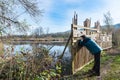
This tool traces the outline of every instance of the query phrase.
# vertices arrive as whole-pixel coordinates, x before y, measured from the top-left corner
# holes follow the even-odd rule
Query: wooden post
[[[87,18],[84,22],[84,27],[86,27],[90,28],[91,22],[91,20]],[[86,35],[89,35],[90,34],[90,30],[84,30],[86,31]]]
[[[0,39],[0,56],[4,55],[3,54],[4,48],[3,43]]]
[[[77,25],[78,21],[77,23],[78,18],[77,13],[76,15],[76,11],[74,14],[74,18],[72,19],[71,30],[71,37],[72,35],[71,42],[71,48],[72,62],[72,71],[73,73],[75,68],[73,67],[75,67],[74,62],[74,60],[76,53],[75,53],[77,49],[76,48],[76,44],[75,44],[77,40],[76,41],[77,35],[77,26],[74,25]]]

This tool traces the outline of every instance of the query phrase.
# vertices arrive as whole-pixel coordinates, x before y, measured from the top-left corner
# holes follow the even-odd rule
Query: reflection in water
[[[31,44],[27,42],[26,44],[4,44],[4,47],[5,51],[10,51],[9,49],[12,47],[14,48],[14,51],[11,53],[14,54],[18,53],[18,55],[21,51],[28,52],[29,50],[29,53],[37,53],[38,51],[39,49],[40,51],[40,48],[44,47],[49,50],[49,54],[52,55],[54,55],[55,52],[57,57],[58,56],[63,52],[65,46],[62,44],[57,44],[59,45],[55,44],[56,45],[52,44],[48,44],[50,45],[44,44],[38,44],[40,43],[36,44]],[[67,57],[70,57],[71,55],[70,50],[67,46],[66,52],[65,50],[65,55],[63,56]],[[8,52],[4,52],[6,53]]]

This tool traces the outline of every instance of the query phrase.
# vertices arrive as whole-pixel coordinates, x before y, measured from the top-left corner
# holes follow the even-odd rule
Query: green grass
[[[120,80],[120,55],[117,55],[116,57],[115,55],[113,61],[110,66],[110,71],[109,69],[108,73],[104,78],[104,80]]]
[[[104,68],[105,65],[108,65],[106,63],[109,63],[110,60],[112,60],[112,62],[110,62],[110,65],[109,68],[108,68],[109,70],[108,70],[107,74],[103,76],[102,80],[120,80],[120,55],[114,55],[114,56],[113,55],[108,55],[106,54],[101,56],[101,68]],[[83,69],[78,72],[76,74],[69,76],[65,80],[72,80],[73,79],[73,80],[79,80],[79,77],[82,76],[82,73],[87,72],[87,71],[92,68],[93,65],[93,62],[86,66]],[[89,78],[89,80],[96,80],[96,77],[91,77],[91,78]],[[80,80],[88,80],[88,78],[80,79]]]
[[[100,62],[101,60],[101,64],[103,64],[108,60],[113,57],[108,55],[103,55],[105,56],[102,56]]]

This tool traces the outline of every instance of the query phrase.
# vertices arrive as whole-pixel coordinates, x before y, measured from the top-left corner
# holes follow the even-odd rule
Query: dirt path
[[[104,63],[101,67],[101,79],[104,79],[104,77],[108,72],[110,70],[111,64],[112,63],[114,58],[113,57],[111,58]]]

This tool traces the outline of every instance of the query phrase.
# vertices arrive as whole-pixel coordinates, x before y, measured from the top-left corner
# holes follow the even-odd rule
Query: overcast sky
[[[49,32],[61,32],[66,31],[71,29],[72,18],[74,14],[74,10],[75,11],[78,13],[78,17],[79,21],[78,23],[79,25],[83,25],[83,21],[87,18],[91,18],[92,24],[93,27],[93,23],[98,20],[100,21],[101,25],[103,25],[103,14],[107,13],[109,10],[113,19],[113,23],[116,24],[116,23],[120,23],[120,0],[42,0],[38,2],[40,3],[39,5],[40,9],[44,9],[44,11],[43,16],[42,16],[40,21],[39,26],[45,27],[45,28],[49,27]],[[39,24],[35,25],[36,26]],[[33,25],[34,27],[34,24]]]

